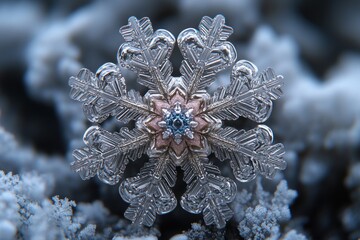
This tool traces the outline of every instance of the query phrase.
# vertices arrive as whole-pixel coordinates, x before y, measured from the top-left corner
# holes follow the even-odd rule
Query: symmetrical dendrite
[[[125,40],[118,51],[118,64],[106,63],[94,74],[83,68],[77,76],[70,78],[71,97],[83,103],[83,109],[86,116],[91,122],[100,123],[112,115],[125,124],[130,120],[136,120],[135,129],[121,128],[119,132],[111,133],[98,126],[89,127],[84,136],[85,147],[74,151],[74,161],[72,167],[85,180],[97,175],[104,183],[115,184],[120,181],[129,160],[135,160],[145,153],[149,156],[149,160],[137,176],[125,179],[119,187],[120,196],[131,205],[125,212],[125,217],[136,223],[152,226],[157,214],[167,214],[176,207],[177,201],[171,189],[176,181],[176,166],[180,166],[184,171],[184,180],[188,185],[186,191],[179,202],[182,208],[191,213],[203,213],[205,223],[222,228],[232,216],[232,212],[228,205],[234,198],[237,188],[234,181],[221,175],[218,167],[209,162],[208,156],[212,151],[220,161],[229,160],[236,179],[243,182],[254,179],[258,173],[270,178],[274,175],[276,169],[285,169],[286,164],[282,158],[284,151],[282,144],[272,144],[273,137],[271,129],[263,125],[248,131],[222,126],[222,120],[234,120],[240,117],[245,117],[257,122],[264,122],[270,115],[273,101],[281,96],[282,77],[275,75],[271,68],[259,74],[256,66],[248,61],[240,60],[233,67],[230,85],[219,89],[211,97],[205,90],[215,79],[216,73],[232,65],[236,59],[236,52],[234,46],[226,40],[234,30],[225,25],[224,17],[219,15],[214,18],[204,17],[200,23],[199,30],[187,29],[180,33],[177,42],[184,59],[180,67],[181,77],[172,77],[172,67],[169,58],[176,42],[174,36],[166,30],[153,31],[150,20],[146,18],[138,20],[134,17],[129,18],[129,24],[121,28],[120,32]],[[150,89],[144,96],[133,90],[127,90],[125,81],[120,72],[119,66],[125,67],[137,73],[139,83]]]

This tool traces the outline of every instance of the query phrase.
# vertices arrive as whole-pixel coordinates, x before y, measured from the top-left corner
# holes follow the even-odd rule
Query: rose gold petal
[[[194,133],[194,138],[192,139],[186,139],[187,144],[192,147],[202,148],[203,147],[201,141],[201,137],[199,133]]]
[[[162,118],[158,116],[154,117],[150,120],[143,123],[153,132],[157,132],[162,130],[162,129],[158,124],[158,122],[162,120]]]
[[[162,138],[162,134],[157,134],[155,138],[155,148],[160,149],[165,148],[170,145],[171,140],[172,141],[169,137],[169,139],[164,139]]]
[[[174,96],[172,96],[170,100],[170,104],[173,105],[177,102],[181,102],[179,103],[183,105],[185,103],[185,99],[183,95],[182,97],[179,90],[176,90]]]
[[[189,109],[193,109],[193,114],[196,115],[200,108],[201,104],[201,101],[203,100],[191,100],[186,104],[186,108]]]
[[[195,120],[198,124],[195,128],[194,130],[200,132],[206,131],[206,130],[208,126],[210,124],[201,117],[194,117],[194,122]]]
[[[185,141],[184,140],[179,144],[176,143],[172,140],[170,144],[171,149],[174,151],[177,156],[181,156],[182,152],[183,153],[187,146]]]
[[[170,106],[166,101],[162,100],[155,99],[151,101],[153,102],[152,103],[153,111],[160,115],[162,115],[162,109],[168,109]]]

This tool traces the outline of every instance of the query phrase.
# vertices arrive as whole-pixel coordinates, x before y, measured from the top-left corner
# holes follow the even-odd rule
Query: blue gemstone
[[[175,110],[171,110],[171,114],[167,117],[165,118],[166,124],[167,129],[169,129],[172,131],[173,135],[178,134],[183,135],[185,134],[185,130],[189,128],[190,124],[191,118],[186,116],[183,111],[179,113],[176,113]]]

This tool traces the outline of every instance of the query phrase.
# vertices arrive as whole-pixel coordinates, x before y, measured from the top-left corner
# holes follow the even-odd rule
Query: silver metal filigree
[[[240,117],[244,117],[260,123],[268,118],[272,110],[272,101],[278,99],[282,93],[282,76],[276,75],[271,68],[259,74],[255,65],[245,60],[240,60],[233,66],[230,85],[219,89],[211,96],[206,92],[206,88],[215,80],[216,73],[234,64],[236,57],[235,47],[225,40],[233,33],[232,28],[226,26],[224,16],[218,15],[213,19],[209,17],[203,17],[198,30],[190,28],[181,32],[177,40],[178,45],[184,58],[180,69],[181,77],[172,77],[172,66],[169,59],[175,44],[175,37],[166,30],[153,31],[150,20],[146,17],[138,20],[134,17],[129,18],[129,24],[119,29],[126,42],[120,46],[118,53],[118,64],[106,63],[94,74],[87,69],[82,69],[77,76],[70,78],[71,98],[83,103],[84,114],[90,122],[100,123],[111,116],[126,124],[130,120],[136,120],[136,129],[121,128],[119,132],[111,133],[98,126],[92,126],[86,131],[84,138],[85,148],[74,150],[75,161],[70,165],[84,179],[88,179],[96,175],[102,181],[108,184],[116,184],[121,180],[129,160],[133,161],[145,154],[150,158],[137,176],[125,179],[120,185],[119,190],[121,197],[130,204],[124,216],[135,223],[151,226],[156,219],[156,215],[171,212],[177,205],[177,201],[171,189],[176,183],[176,166],[180,166],[184,171],[184,180],[188,185],[186,191],[179,202],[182,208],[191,213],[203,213],[206,225],[214,224],[222,229],[233,214],[228,205],[235,197],[237,186],[232,179],[221,176],[220,170],[208,160],[208,156],[212,151],[220,161],[229,160],[236,179],[242,182],[250,181],[260,174],[268,178],[273,177],[277,169],[284,170],[287,163],[283,160],[284,150],[283,144],[272,144],[273,136],[271,129],[264,125],[247,131],[222,126],[222,120],[234,120]],[[134,90],[127,90],[125,81],[118,66],[125,67],[137,73],[139,83],[150,89],[144,97]]]

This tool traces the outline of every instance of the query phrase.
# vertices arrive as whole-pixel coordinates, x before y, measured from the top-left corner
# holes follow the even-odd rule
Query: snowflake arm
[[[125,123],[132,119],[136,119],[152,113],[144,102],[140,94],[132,89],[127,93],[125,81],[116,65],[112,63],[107,63],[100,67],[96,74],[93,74],[89,69],[82,69],[76,77],[70,77],[69,84],[71,88],[70,97],[75,100],[82,102],[85,116],[92,122],[101,122],[108,118],[111,115]]]
[[[282,158],[285,152],[282,144],[271,145],[273,137],[271,129],[261,124],[259,127],[248,131],[239,131],[230,127],[222,128],[214,132],[208,134],[208,138],[209,144],[216,157],[222,161],[230,158],[230,164],[237,179],[242,182],[246,182],[255,178],[258,172],[268,178],[272,178],[274,176],[276,168],[282,170],[286,168],[286,163]]]
[[[232,33],[233,31],[231,27],[225,25],[225,20],[223,16],[217,15],[214,19],[204,16],[199,25],[199,31],[192,28],[188,28],[181,32],[178,38],[178,44],[184,59],[181,66],[180,71],[187,87],[187,92],[190,97],[193,94],[198,90],[204,89],[210,85],[214,81],[216,73],[230,66],[236,59],[236,52],[234,46],[229,42],[225,41]]]
[[[76,161],[71,164],[73,170],[80,173],[80,176],[84,179],[89,179],[97,174],[100,180],[108,184],[114,185],[120,180],[124,172],[129,159],[134,161],[147,151],[149,144],[149,138],[148,134],[138,130],[128,130],[127,128],[123,128],[117,133],[111,133],[97,126],[93,126],[88,129],[84,135],[84,141],[87,147],[81,149],[77,149],[72,153]]]
[[[181,204],[182,208],[191,213],[197,214],[203,212],[204,216],[204,220],[207,225],[214,224],[219,228],[225,227],[226,223],[234,214],[227,204],[233,201],[236,193],[236,183],[230,179],[220,176],[220,170],[215,166],[208,162],[207,154],[197,153],[191,153],[183,163],[182,168],[184,171],[184,181],[188,184],[187,189],[181,199]]]
[[[120,31],[126,42],[120,46],[118,53],[118,60],[121,65],[137,73],[138,75],[138,82],[152,90],[156,90],[164,96],[167,96],[168,92],[167,86],[171,80],[172,66],[169,60],[168,60],[172,52],[175,42],[174,36],[168,31],[161,29],[154,32],[149,18],[143,18],[138,20],[134,17],[130,17],[128,25],[122,27]]]
[[[209,101],[209,105],[204,113],[211,115],[220,119],[235,120],[241,116],[242,116],[257,122],[263,122],[267,120],[271,113],[272,109],[272,101],[278,99],[282,94],[283,77],[279,75],[275,75],[274,71],[270,68],[259,74],[256,66],[251,62],[244,60],[240,60],[235,65],[232,71],[231,82],[229,86],[218,89]]]
[[[137,176],[131,178],[127,178],[121,185],[119,189],[120,194],[123,199],[130,204],[124,215],[127,218],[135,224],[142,224],[148,226],[152,226],[155,220],[157,214],[164,214],[172,211],[177,206],[177,201],[175,196],[170,187],[174,187],[176,180],[176,168],[174,163],[167,153],[163,153],[153,157],[145,165]]]

